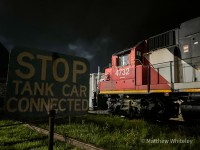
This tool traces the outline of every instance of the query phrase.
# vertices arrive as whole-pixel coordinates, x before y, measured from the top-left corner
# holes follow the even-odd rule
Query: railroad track
[[[60,141],[65,142],[69,144],[82,149],[91,150],[104,150],[104,149],[96,147],[94,145],[82,142],[72,138],[64,136],[60,134],[54,133],[54,139]],[[48,135],[49,135],[49,131],[35,126],[29,124],[25,124],[25,126],[41,134]]]
[[[156,122],[156,124],[163,126],[167,126],[169,128],[173,131],[179,130],[185,132],[189,135],[193,135],[198,136],[200,135],[200,126],[196,126],[195,124],[189,124],[184,121],[180,115],[179,118],[173,119],[171,119],[167,122]],[[60,134],[54,133],[54,139],[60,141],[65,142],[69,144],[82,149],[91,150],[105,150],[101,148],[99,148],[91,144],[85,143],[77,140],[70,137],[64,136]],[[25,126],[33,130],[45,135],[49,135],[49,131],[35,126],[30,124],[25,124]],[[97,114],[105,114],[101,112]]]

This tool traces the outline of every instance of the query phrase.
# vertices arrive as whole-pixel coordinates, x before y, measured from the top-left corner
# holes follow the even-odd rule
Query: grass
[[[90,115],[84,115],[86,116],[75,117],[71,118],[71,122],[69,125],[67,117],[63,118],[57,118],[55,121],[55,132],[59,133],[67,137],[72,137],[83,142],[90,143],[98,147],[104,148],[110,150],[131,150],[137,149],[141,150],[146,149],[154,150],[159,149],[170,150],[174,150],[178,149],[183,150],[190,149],[194,150],[199,149],[200,145],[200,125],[187,126],[172,124],[164,124],[152,123],[137,119],[133,120],[129,120],[121,118],[116,116]],[[0,149],[25,149],[42,150],[48,149],[48,137],[39,134],[30,130],[22,125],[13,126],[0,128]],[[55,141],[54,149],[74,149],[71,147],[67,144]],[[11,124],[15,122],[8,120],[0,120],[0,126],[6,124]],[[48,123],[41,123],[35,125],[48,129]],[[191,140],[193,143],[188,143],[183,140]],[[166,141],[169,143],[164,143]]]
[[[111,150],[112,149],[117,150],[117,149],[121,150],[138,149],[167,149],[165,150],[172,149],[179,149],[183,150],[188,149],[198,149],[200,146],[200,126],[189,127],[175,126],[163,125],[159,125],[154,123],[150,123],[143,120],[131,120],[123,119],[119,117],[113,117],[98,115],[100,116],[88,115],[86,116],[72,118],[71,124],[68,124],[68,118],[63,119],[59,120],[60,119],[56,120],[55,124],[55,132],[59,133],[63,135],[72,137],[79,140],[96,145],[96,146]],[[193,141],[191,143],[187,143],[184,139]],[[47,125],[43,124],[40,127],[47,128]],[[168,141],[168,144],[162,143],[164,141]]]
[[[1,127],[0,128],[0,149],[3,150],[48,150],[48,137],[46,136],[44,136],[33,131],[22,125],[13,125],[15,126]],[[55,141],[54,146],[54,150],[61,150],[67,149],[71,150],[72,149],[77,149],[75,148],[74,148],[65,143]],[[12,124],[16,124],[16,122],[9,120],[0,120],[0,126],[8,125]]]

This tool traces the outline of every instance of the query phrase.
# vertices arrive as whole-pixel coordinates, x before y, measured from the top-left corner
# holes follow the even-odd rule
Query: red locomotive
[[[155,36],[141,42],[132,48],[116,53],[112,55],[112,65],[105,69],[105,73],[91,74],[90,85],[91,85],[90,92],[90,109],[98,108],[99,109],[108,109],[111,113],[118,114],[123,114],[130,117],[141,116],[148,118],[163,120],[179,116],[180,109],[185,120],[190,119],[199,119],[200,105],[200,36],[200,17],[182,23],[182,24],[177,28]]]

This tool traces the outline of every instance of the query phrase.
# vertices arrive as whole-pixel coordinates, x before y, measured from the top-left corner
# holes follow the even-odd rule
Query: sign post
[[[66,55],[61,54],[48,51],[26,49],[22,48],[16,48],[11,51],[10,56],[9,68],[7,86],[7,90],[5,104],[5,110],[6,114],[16,119],[25,120],[31,120],[40,119],[43,117],[47,117],[50,110],[55,110],[57,115],[78,115],[86,113],[88,110],[89,88],[89,65],[88,61],[84,58]]]
[[[56,113],[55,110],[51,110],[49,113],[49,144],[48,142],[49,146],[48,144],[48,150],[53,150],[54,140],[53,141],[54,135],[54,122]]]

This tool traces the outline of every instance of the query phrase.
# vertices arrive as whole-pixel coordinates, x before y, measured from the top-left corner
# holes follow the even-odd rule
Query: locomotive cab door
[[[199,46],[200,38],[200,33],[196,33],[184,38],[180,39],[179,43],[180,43],[181,56],[182,60],[183,61],[179,62],[181,67],[179,68],[180,73],[182,73],[182,82],[195,82],[200,81],[200,60],[199,62],[200,56],[200,44]]]
[[[184,37],[180,39],[179,43],[181,54],[181,60],[179,61],[179,65],[180,67],[179,66],[180,80],[182,82],[193,82],[194,75],[194,71],[192,65],[192,52],[191,41],[191,37]],[[188,73],[189,72],[191,73]]]
[[[199,44],[200,40],[200,33],[198,33],[191,36],[191,38],[192,55],[192,65],[194,69],[194,82],[200,81],[200,42]]]

